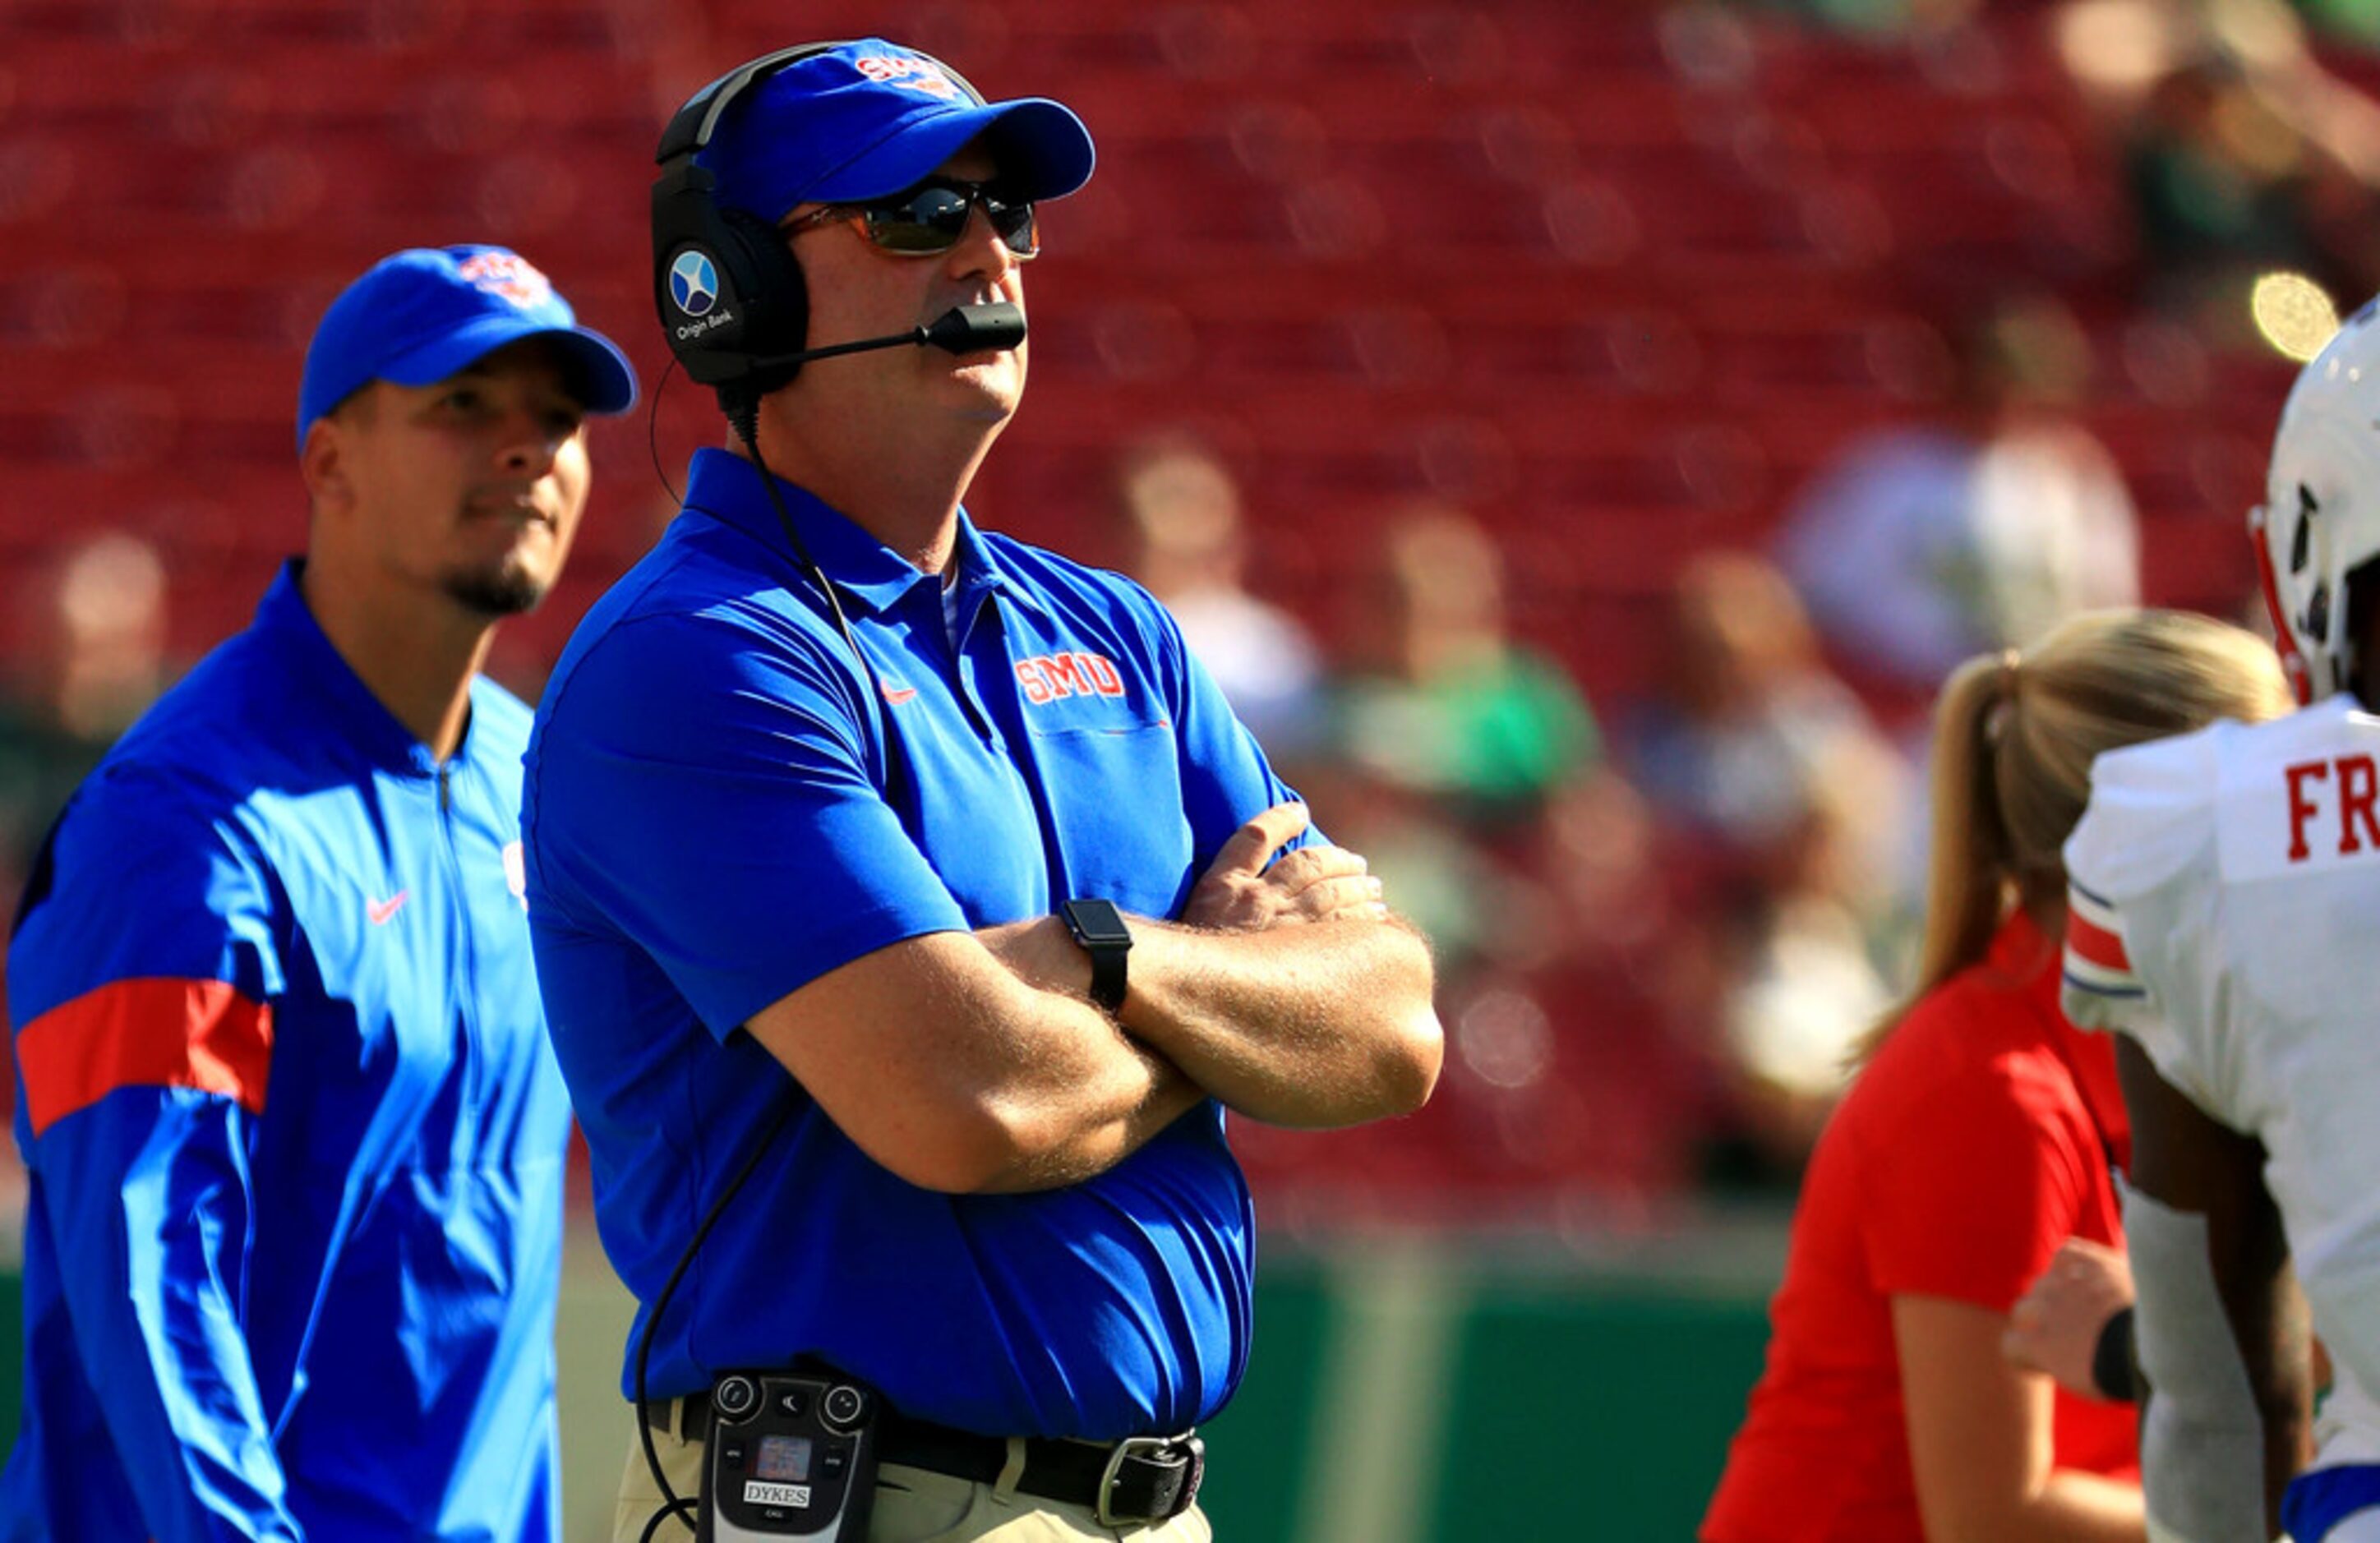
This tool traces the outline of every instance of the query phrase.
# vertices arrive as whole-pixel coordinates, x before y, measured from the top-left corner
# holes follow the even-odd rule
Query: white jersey
[[[2167,1081],[2218,1123],[2261,1140],[2269,1157],[2264,1179],[2281,1214],[2295,1266],[2338,1375],[2317,1428],[2320,1464],[2380,1462],[2380,720],[2341,695],[2264,725],[2229,723],[2103,755],[2094,765],[2089,809],[2064,849],[2070,886],[2064,1002],[2077,1026],[2119,1028],[2136,1039]]]

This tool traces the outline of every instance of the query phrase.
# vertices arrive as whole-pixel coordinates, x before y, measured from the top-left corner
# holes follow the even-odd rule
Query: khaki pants
[[[1122,1540],[1125,1543],[1212,1543],[1212,1529],[1197,1507],[1155,1526],[1104,1527],[1098,1524],[1091,1510],[1019,1493],[1010,1485],[981,1483],[903,1465],[880,1465],[866,1543],[1075,1543],[1078,1540]],[[650,1520],[663,1503],[638,1440],[633,1410],[628,1417],[628,1452],[615,1510],[613,1543],[641,1543]],[[674,1403],[664,1403],[654,1411],[654,1447],[672,1490],[682,1498],[698,1494],[704,1444],[674,1434]],[[693,1534],[688,1522],[666,1521],[652,1534],[652,1543],[689,1543]]]

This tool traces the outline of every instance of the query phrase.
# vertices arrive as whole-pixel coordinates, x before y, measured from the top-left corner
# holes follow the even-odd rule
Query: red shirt
[[[1782,1285],[1773,1302],[1767,1361],[1700,1534],[1704,1543],[1883,1543],[1925,1537],[1913,1486],[1888,1298],[1902,1293],[1951,1298],[2005,1314],[2069,1235],[2122,1245],[2110,1161],[2128,1160],[2130,1134],[2116,1080],[2111,1040],[2074,1029],[2058,1009],[2058,947],[2021,913],[2002,928],[1983,963],[1959,973],[1918,1003],[1856,1080],[1820,1137],[1804,1181]],[[2060,1393],[2053,1412],[2057,1466],[2137,1479],[2134,1409]]]

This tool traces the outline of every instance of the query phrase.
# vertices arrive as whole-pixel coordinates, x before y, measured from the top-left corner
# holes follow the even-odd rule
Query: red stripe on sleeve
[[[2119,935],[2090,921],[2077,910],[2069,909],[2066,942],[2074,954],[2089,963],[2112,971],[2130,973],[2131,968],[2125,948]]]
[[[118,1088],[141,1086],[187,1087],[224,1095],[258,1115],[264,1108],[273,1038],[272,1008],[241,996],[227,981],[141,978],[113,982],[40,1015],[16,1035],[16,1050],[32,1131],[37,1137],[58,1120],[91,1106]]]

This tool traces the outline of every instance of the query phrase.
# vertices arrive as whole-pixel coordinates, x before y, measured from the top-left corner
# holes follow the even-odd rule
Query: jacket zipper
[[[479,1026],[480,1009],[475,936],[465,882],[461,850],[454,817],[451,761],[441,761],[437,775],[437,798],[451,917],[459,932],[457,998],[464,1039],[460,1100],[456,1121],[456,1156],[476,1150],[479,1142],[480,1098],[483,1054]]]

